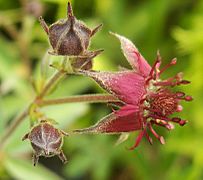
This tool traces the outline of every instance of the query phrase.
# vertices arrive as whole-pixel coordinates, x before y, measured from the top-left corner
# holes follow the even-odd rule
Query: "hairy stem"
[[[11,124],[8,126],[0,140],[0,149],[2,149],[8,139],[13,133],[20,123],[28,116],[29,112],[30,105],[27,109],[22,112],[22,113],[12,120]],[[31,104],[36,103],[36,101],[37,101],[43,98],[56,84],[60,78],[62,78],[65,74],[65,72],[61,70],[54,74],[53,76],[47,83],[44,87],[41,92],[34,100]]]
[[[0,140],[0,149],[2,149],[8,139],[18,126],[28,115],[29,111],[29,107],[27,108],[17,116],[16,116],[8,127],[5,131],[3,135]]]
[[[84,95],[72,96],[61,98],[56,99],[42,100],[37,101],[37,104],[40,106],[45,106],[61,104],[68,103],[82,102],[93,103],[97,103],[114,102],[121,102],[117,98],[111,95],[107,94],[91,94],[87,95]]]
[[[56,85],[59,79],[62,78],[63,75],[65,75],[65,72],[62,70],[59,71],[55,74],[54,74],[50,80],[48,82],[41,92],[37,97],[36,99],[41,99],[46,95],[47,95],[48,92],[52,89],[54,85]]]

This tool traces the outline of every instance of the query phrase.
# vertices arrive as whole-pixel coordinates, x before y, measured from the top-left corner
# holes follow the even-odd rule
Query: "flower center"
[[[155,111],[154,113],[158,115],[165,116],[167,116],[173,113],[177,110],[178,103],[176,99],[173,95],[174,94],[170,94],[166,92],[162,94],[158,94],[151,98],[150,101],[150,109],[154,110]]]

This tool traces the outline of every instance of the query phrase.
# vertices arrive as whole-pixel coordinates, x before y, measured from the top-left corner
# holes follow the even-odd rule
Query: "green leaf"
[[[30,161],[27,161],[22,159],[11,157],[7,157],[4,164],[6,168],[7,171],[11,174],[14,179],[18,179],[27,180],[25,179],[34,180],[60,180],[63,179],[49,170],[38,164],[35,168]]]

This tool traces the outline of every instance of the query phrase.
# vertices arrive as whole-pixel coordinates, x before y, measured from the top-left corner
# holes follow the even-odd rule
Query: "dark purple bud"
[[[32,128],[30,132],[23,137],[23,140],[28,139],[30,140],[32,146],[34,151],[34,155],[33,159],[34,163],[34,167],[37,163],[40,155],[41,156],[50,157],[56,155],[65,163],[67,162],[67,160],[61,149],[61,148],[63,144],[63,136],[68,134],[60,130],[55,128],[54,126],[47,122],[41,122],[41,123]]]
[[[39,19],[42,26],[45,31],[48,35],[49,37],[50,43],[53,49],[53,52],[49,52],[52,54],[59,55],[76,56],[81,55],[86,55],[85,53],[90,43],[90,38],[101,28],[101,24],[92,30],[85,25],[82,21],[77,20],[75,16],[73,14],[72,8],[70,2],[68,2],[67,15],[68,16],[66,19],[62,19],[56,22],[49,27],[46,25],[45,21],[41,18]]]

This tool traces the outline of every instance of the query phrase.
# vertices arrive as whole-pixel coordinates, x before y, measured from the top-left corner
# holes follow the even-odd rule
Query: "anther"
[[[183,107],[181,105],[177,105],[177,109],[176,110],[177,112],[181,112],[183,109]]]
[[[169,123],[166,125],[164,126],[169,130],[173,130],[175,127],[173,124]]]
[[[177,92],[175,93],[177,98],[184,97],[185,95],[185,93],[183,92]]]
[[[180,118],[176,117],[175,117],[170,120],[176,123],[178,123],[182,120]]]
[[[151,145],[153,144],[153,140],[152,139],[147,132],[146,130],[145,132],[145,136]]]
[[[170,63],[165,66],[165,67],[161,69],[159,75],[161,74],[167,69],[172,66],[176,64],[177,60],[175,57],[174,59],[172,59]]]
[[[146,81],[146,85],[150,80],[158,78],[156,76],[161,73],[159,71],[157,75],[156,73],[156,69],[158,69],[161,63],[161,57],[159,51],[157,51],[157,56],[156,60],[153,65],[150,72],[148,80]]]
[[[151,123],[149,123],[148,126],[153,135],[159,140],[161,144],[165,144],[165,142],[163,136],[159,136],[156,132],[152,127]]]
[[[194,99],[190,96],[185,96],[184,100],[185,99],[187,101],[192,101]]]
[[[161,144],[165,144],[165,140],[163,136],[160,136],[159,140]]]
[[[130,148],[128,149],[130,150],[134,150],[140,143],[144,135],[146,130],[142,130],[139,134],[137,138],[136,139],[135,144]]]
[[[188,121],[184,120],[180,120],[179,123],[180,126],[184,126]]]
[[[182,80],[178,83],[181,84],[186,85],[192,83],[190,81],[186,80]]]

